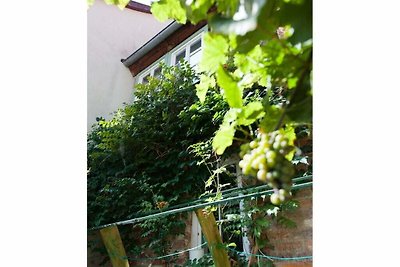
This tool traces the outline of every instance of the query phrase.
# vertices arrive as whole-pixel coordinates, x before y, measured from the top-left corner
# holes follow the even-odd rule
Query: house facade
[[[87,12],[87,106],[87,130],[90,131],[91,127],[96,121],[97,117],[111,118],[111,113],[123,105],[124,102],[128,103],[133,100],[133,96],[132,91],[134,82],[134,78],[129,70],[121,63],[121,59],[129,56],[131,52],[138,49],[171,22],[159,23],[150,13],[150,8],[142,4],[132,1],[128,5],[124,10],[120,10],[117,6],[105,4],[103,0],[96,0],[93,6],[90,7]]]

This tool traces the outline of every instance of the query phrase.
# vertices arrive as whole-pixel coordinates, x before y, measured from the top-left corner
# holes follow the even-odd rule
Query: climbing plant
[[[209,88],[216,84],[230,108],[214,137],[212,145],[215,152],[221,156],[236,140],[241,139],[242,148],[240,165],[244,174],[257,178],[275,188],[275,193],[271,195],[271,201],[276,204],[290,197],[291,179],[295,172],[290,162],[295,154],[295,126],[311,124],[312,96],[312,0],[260,0],[238,1],[208,0],[196,1],[160,0],[152,4],[151,9],[153,14],[162,21],[171,17],[180,23],[190,22],[194,24],[206,19],[211,31],[204,36],[204,47],[199,69],[202,73],[197,89],[197,94],[201,101]],[[260,100],[247,101],[251,95],[246,94],[248,88],[261,87],[266,97]],[[255,128],[248,127],[255,124]]]
[[[94,194],[88,194],[90,204],[89,223],[95,225],[132,217],[136,213],[179,203],[203,190],[204,183],[211,184],[210,176],[219,166],[213,165],[220,159],[226,159],[238,154],[237,162],[245,176],[245,184],[266,183],[275,189],[269,200],[270,209],[276,206],[283,208],[291,197],[292,178],[297,174],[307,174],[311,172],[310,161],[306,151],[302,149],[298,139],[312,135],[312,0],[200,0],[187,1],[179,0],[160,0],[152,3],[151,12],[160,20],[172,18],[181,23],[196,23],[206,19],[211,32],[205,34],[202,60],[199,65],[199,77],[184,64],[182,70],[166,67],[160,79],[151,79],[149,84],[138,87],[135,103],[118,111],[110,122],[101,118],[89,138],[89,170],[88,188]],[[263,247],[262,228],[268,227],[268,221],[259,218],[262,211],[256,210],[250,215],[251,222],[245,222],[252,228],[255,245]],[[154,230],[161,225],[168,225],[165,220],[148,228]],[[148,236],[157,235],[150,230]],[[308,166],[302,169],[298,167],[303,164]],[[163,242],[168,239],[158,237]]]
[[[156,210],[161,210],[199,196],[204,190],[204,184],[210,175],[208,168],[216,168],[211,161],[206,165],[197,163],[202,159],[191,152],[190,145],[209,140],[217,129],[228,106],[219,94],[210,92],[204,102],[200,103],[197,98],[195,88],[196,74],[186,63],[182,63],[180,68],[164,66],[161,77],[152,80],[147,84],[137,86],[134,102],[118,110],[110,120],[99,118],[88,136],[88,176],[87,180],[88,200],[88,226],[92,227],[127,219]],[[131,242],[127,242],[127,249],[137,253],[148,247],[161,256],[168,249],[169,237],[183,232],[185,225],[184,218],[177,216],[146,221],[137,225],[142,238],[149,241],[138,246]],[[126,227],[121,227],[121,234],[127,236],[131,230]]]

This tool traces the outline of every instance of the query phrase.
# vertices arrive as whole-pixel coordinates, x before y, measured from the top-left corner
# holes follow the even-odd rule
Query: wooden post
[[[129,262],[126,256],[126,253],[119,232],[118,228],[116,225],[101,229],[100,232],[103,242],[106,248],[111,261],[113,267],[129,267]]]
[[[230,267],[230,263],[229,258],[227,252],[222,245],[222,239],[219,233],[214,215],[211,213],[207,213],[202,209],[197,209],[196,214],[202,229],[202,231],[207,241],[214,263],[216,267]]]

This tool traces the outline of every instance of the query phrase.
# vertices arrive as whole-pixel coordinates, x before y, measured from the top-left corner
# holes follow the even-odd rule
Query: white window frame
[[[196,42],[201,39],[201,47],[197,50],[195,51],[202,50],[204,42],[203,38],[205,33],[208,29],[207,25],[200,29],[191,36],[189,37],[179,45],[172,50],[170,52],[171,55],[170,60],[172,66],[176,65],[176,56],[184,50],[185,50],[185,58],[184,58],[188,63],[190,59],[190,46]]]
[[[142,83],[144,78],[148,75],[150,74],[151,77],[154,77],[154,71],[159,67],[161,62],[164,62],[165,64],[165,56],[163,56],[163,57],[156,61],[148,67],[142,71],[137,75],[137,83]]]
[[[208,25],[206,25],[194,33],[180,44],[173,49],[158,60],[154,62],[154,63],[147,67],[135,76],[135,84],[139,84],[143,82],[143,80],[149,73],[152,78],[154,74],[154,71],[159,65],[162,60],[166,65],[171,66],[175,66],[175,56],[180,52],[185,51],[185,60],[189,62],[190,56],[190,46],[201,38],[202,44],[199,50],[203,50],[204,38],[204,33],[208,31]]]

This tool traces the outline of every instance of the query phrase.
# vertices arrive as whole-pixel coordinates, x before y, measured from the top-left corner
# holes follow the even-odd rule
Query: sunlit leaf
[[[180,1],[178,0],[161,0],[157,2],[153,2],[151,6],[151,11],[154,16],[160,21],[162,22],[168,20],[166,19],[174,18],[178,23],[185,24],[187,19],[185,10],[182,6]]]
[[[95,0],[87,0],[87,4],[88,6],[92,6],[94,4]]]
[[[212,143],[213,148],[216,152],[219,155],[223,154],[226,148],[232,145],[235,132],[236,121],[237,117],[241,110],[239,109],[231,109],[225,114],[223,123],[220,126],[219,130],[217,131]]]
[[[216,0],[201,0],[191,1],[181,0],[182,6],[184,6],[186,10],[188,19],[194,24],[195,24],[204,19],[207,17],[207,14],[210,8],[214,5],[215,1]]]
[[[220,128],[217,132],[213,140],[213,148],[216,152],[219,155],[223,154],[226,148],[232,145],[235,130],[233,125],[226,126],[222,124]]]
[[[263,106],[261,102],[259,101],[249,102],[245,107],[243,107],[242,111],[239,115],[237,123],[239,124],[237,125],[242,125],[246,126],[251,124],[255,122],[258,119],[262,118],[265,114]]]
[[[290,146],[294,146],[294,142],[296,138],[295,130],[294,127],[290,126],[288,126],[283,130],[285,134],[285,135],[288,139],[288,145]],[[292,160],[295,152],[295,150],[293,149],[284,157],[290,161]]]
[[[237,81],[223,68],[220,66],[217,71],[216,75],[218,83],[223,90],[223,93],[230,107],[237,108],[238,108],[242,107],[243,103],[242,96],[243,92],[243,88],[239,86]]]
[[[117,5],[120,9],[124,9],[126,5],[131,1],[129,0],[104,0],[106,4],[111,5]],[[90,0],[89,0],[87,1],[92,1]]]
[[[196,94],[198,97],[201,103],[203,103],[205,99],[207,92],[210,87],[215,87],[215,79],[211,76],[209,76],[202,74],[200,78],[200,80],[199,84],[196,84]]]
[[[201,61],[199,64],[199,70],[209,73],[215,73],[219,66],[227,61],[227,57],[226,52],[227,54],[229,46],[227,40],[223,37],[219,35],[214,35],[210,33],[206,33],[203,38],[204,42],[204,48]]]

